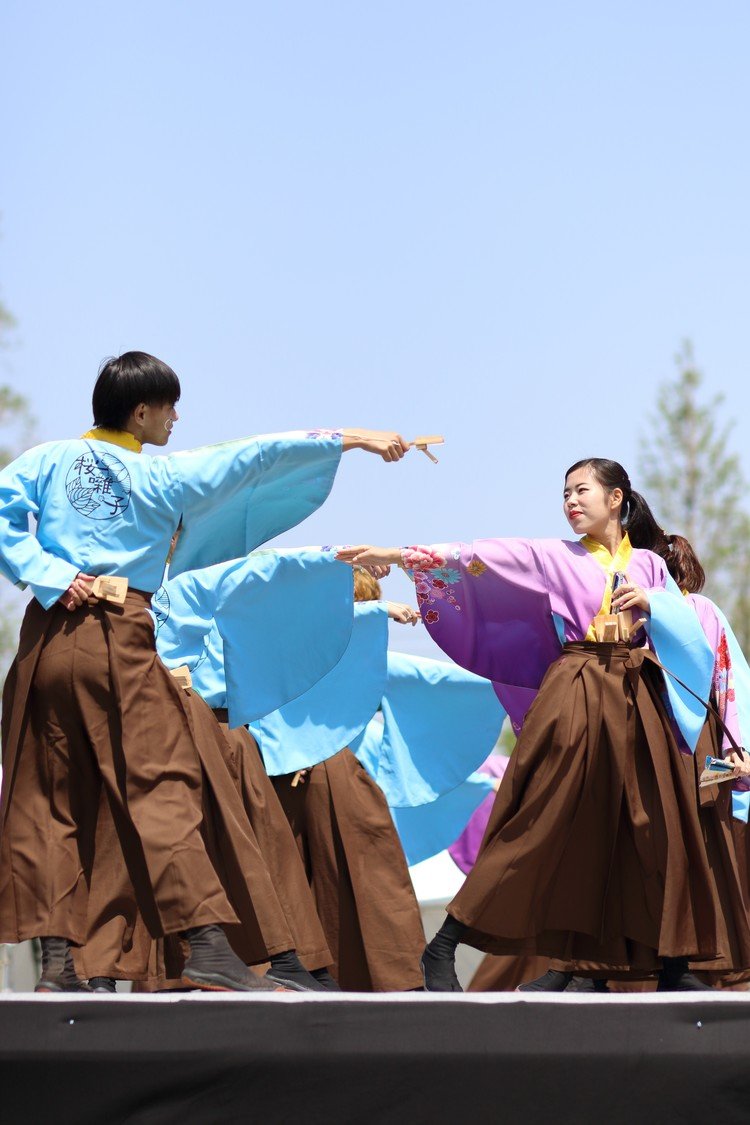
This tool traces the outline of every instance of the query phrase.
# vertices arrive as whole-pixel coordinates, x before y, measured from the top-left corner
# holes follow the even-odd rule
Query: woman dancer
[[[700,816],[707,853],[715,876],[722,907],[720,921],[726,928],[721,937],[724,959],[712,963],[709,976],[711,983],[736,984],[746,979],[746,972],[733,972],[742,965],[743,949],[747,949],[747,865],[745,857],[745,822],[732,816],[732,785],[716,784],[699,790]],[[737,746],[743,743],[735,693],[729,637],[737,648],[731,630],[713,602],[700,594],[705,581],[705,573],[690,544],[683,536],[662,534],[653,548],[664,560],[671,575],[696,613],[715,657],[710,699],[719,717],[731,733]],[[500,957],[488,955],[476,972],[469,987],[469,991],[509,991],[519,985],[521,991],[543,991],[566,974],[568,991],[607,991],[634,988],[633,982],[608,985],[601,975],[570,980],[580,966],[553,961],[547,973],[543,959]],[[724,759],[732,766],[735,779],[750,772],[750,760],[737,756],[727,736],[711,716],[705,726],[694,755],[683,755],[684,765],[695,772],[696,783],[704,768],[707,753]],[[464,869],[468,872],[476,858],[476,849]],[[655,986],[644,982],[639,990]]]
[[[692,775],[685,769],[663,696],[665,683],[652,651],[625,642],[596,640],[602,618],[637,610],[634,637],[644,619],[661,660],[683,660],[677,673],[705,698],[714,658],[691,609],[665,589],[668,579],[664,562],[650,552],[660,532],[650,510],[618,462],[597,458],[579,461],[565,473],[564,512],[579,540],[493,540],[428,548],[347,548],[337,556],[354,564],[401,564],[414,571],[423,618],[436,641],[457,661],[492,680],[521,737],[499,790],[478,861],[450,908],[446,922],[425,951],[422,963],[428,990],[461,991],[454,969],[455,948],[462,941],[489,952],[538,954],[608,966],[616,972],[659,970],[661,989],[703,988],[688,968],[688,959],[711,961],[721,953],[717,921],[717,893],[703,843]],[[702,726],[684,693],[666,680],[673,709],[693,747]],[[612,595],[614,575],[624,571],[629,577]]]

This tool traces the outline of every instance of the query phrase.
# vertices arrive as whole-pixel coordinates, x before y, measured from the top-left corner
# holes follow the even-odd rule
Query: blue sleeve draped
[[[385,603],[367,602],[354,605],[354,621],[349,644],[339,663],[307,692],[288,704],[249,725],[261,751],[267,772],[271,775],[288,774],[324,761],[349,745],[364,728],[379,706],[385,689],[388,617]]]
[[[170,455],[170,462],[182,483],[183,528],[171,565],[171,575],[240,557],[307,518],[325,501],[333,484],[342,451],[341,436],[290,433],[260,436]]]

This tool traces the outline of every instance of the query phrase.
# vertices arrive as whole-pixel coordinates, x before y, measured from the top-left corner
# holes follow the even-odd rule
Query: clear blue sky
[[[78,433],[89,424],[90,389],[102,357],[138,347],[168,360],[184,382],[175,449],[261,431],[355,424],[447,435],[439,467],[415,453],[395,468],[356,453],[347,457],[329,504],[285,542],[406,542],[512,534],[564,535],[560,496],[564,467],[590,452],[616,457],[632,468],[658,382],[672,375],[672,356],[684,336],[691,336],[710,388],[725,391],[740,447],[750,424],[748,312],[750,161],[748,135],[750,7],[744,2],[537,3],[341,0],[92,3],[6,0],[0,22],[0,88],[3,110],[0,295],[20,323],[0,373],[32,399],[39,441]]]

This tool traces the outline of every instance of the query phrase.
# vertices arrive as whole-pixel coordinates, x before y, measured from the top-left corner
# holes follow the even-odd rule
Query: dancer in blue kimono
[[[263,540],[293,525],[321,504],[331,487],[341,453],[357,447],[390,461],[401,460],[409,446],[398,434],[373,431],[325,431],[251,438],[164,457],[142,455],[143,444],[166,446],[177,417],[180,382],[168,365],[142,352],[128,352],[102,366],[93,394],[94,427],[83,438],[46,443],[28,451],[0,472],[0,572],[34,594],[23,622],[17,658],[5,686],[3,713],[4,776],[0,809],[0,942],[41,938],[43,962],[40,990],[79,988],[69,948],[85,941],[88,891],[100,787],[105,788],[128,859],[139,905],[153,934],[181,933],[190,947],[185,978],[200,988],[242,990],[266,989],[231,950],[221,927],[237,920],[207,854],[201,835],[200,767],[180,691],[156,656],[149,601],[160,583],[172,535],[181,521],[184,531],[174,568],[220,561],[246,553],[248,539]],[[128,588],[122,604],[91,596],[95,577],[127,578]]]

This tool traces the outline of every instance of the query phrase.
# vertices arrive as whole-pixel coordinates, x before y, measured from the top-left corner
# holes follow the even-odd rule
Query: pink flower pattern
[[[437,574],[442,572],[440,568],[433,569],[419,569],[414,572],[414,577],[417,601],[423,613],[423,617],[426,624],[435,624],[441,619],[437,605],[442,602],[445,608],[452,608],[457,612],[461,612],[461,607],[454,593],[454,588],[461,583],[448,583],[444,577],[438,578]],[[444,575],[444,564],[440,566]]]

